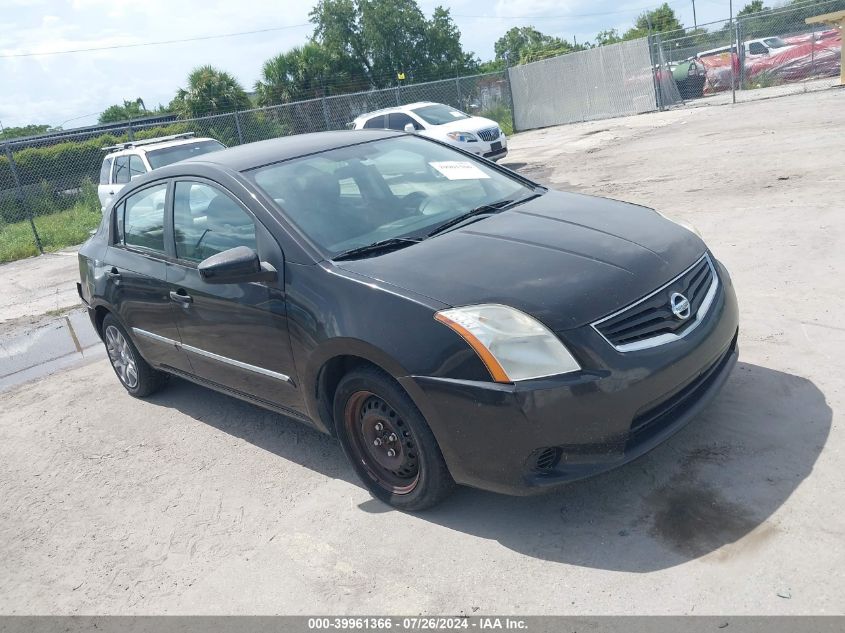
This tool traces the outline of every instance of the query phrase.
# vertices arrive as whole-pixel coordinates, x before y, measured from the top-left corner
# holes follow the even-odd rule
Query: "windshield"
[[[255,169],[249,173],[256,184],[279,205],[288,219],[316,244],[333,256],[345,251],[387,239],[425,236],[439,225],[479,207],[504,200],[517,200],[535,194],[534,188],[489,166],[485,161],[476,160],[449,148],[414,136],[401,136],[336,149]]]
[[[211,140],[182,144],[171,147],[147,151],[146,155],[152,169],[156,169],[182,160],[219,150],[225,149],[225,146],[217,141]]]
[[[433,104],[412,109],[412,111],[426,122],[432,125],[440,125],[459,120],[470,118],[470,116],[452,107],[441,104]]]
[[[763,40],[766,45],[771,48],[778,48],[790,45],[785,41],[778,37],[771,37]]]

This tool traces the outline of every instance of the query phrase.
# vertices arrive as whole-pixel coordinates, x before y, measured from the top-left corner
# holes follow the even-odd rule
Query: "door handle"
[[[115,280],[119,280],[121,277],[121,275],[117,269],[118,268],[112,267],[110,270],[105,273],[107,278]]]
[[[178,291],[171,291],[169,294],[171,300],[180,304],[185,305],[191,304],[193,301],[192,297],[186,294],[184,290]]]

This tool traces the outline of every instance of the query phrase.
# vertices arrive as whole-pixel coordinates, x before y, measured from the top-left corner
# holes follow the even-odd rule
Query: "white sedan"
[[[352,129],[390,129],[415,133],[445,142],[488,159],[496,161],[507,156],[507,139],[497,123],[487,118],[470,115],[445,104],[429,102],[418,102],[411,104],[384,109],[361,115],[354,120]]]

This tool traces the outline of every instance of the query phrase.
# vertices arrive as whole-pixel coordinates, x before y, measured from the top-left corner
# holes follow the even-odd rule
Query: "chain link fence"
[[[295,134],[347,128],[357,116],[379,109],[423,100],[445,103],[467,112],[496,120],[505,132],[646,112],[688,103],[741,100],[761,88],[771,88],[779,94],[827,87],[837,82],[841,66],[842,31],[805,22],[806,18],[845,9],[845,0],[818,0],[673,32],[572,53],[511,68],[507,71],[397,86],[391,88],[317,98],[269,107],[191,119],[165,115],[141,121],[56,132],[36,137],[0,142],[0,263],[82,242],[101,217],[98,189],[105,147],[123,142],[191,132],[197,136],[214,138],[229,146]]]
[[[662,48],[657,46],[652,47],[650,38],[643,38],[568,54],[514,67],[509,70],[514,106],[514,129],[521,130],[646,112],[678,103],[682,100],[675,83],[663,70],[666,64],[661,64]]]
[[[757,98],[751,91],[778,87],[773,93],[781,95],[826,88],[837,83],[841,66],[842,32],[830,26],[806,23],[806,19],[815,16],[845,10],[845,0],[818,0],[800,4],[767,9],[737,18],[701,25],[696,28],[662,34],[660,47],[685,100],[731,94],[731,100],[745,100]]]

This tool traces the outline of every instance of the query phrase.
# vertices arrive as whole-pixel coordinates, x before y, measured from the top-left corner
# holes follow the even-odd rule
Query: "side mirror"
[[[245,246],[239,246],[211,256],[199,263],[198,268],[200,276],[206,283],[219,284],[271,281],[277,280],[277,271],[269,264],[260,262],[258,255],[255,251]]]
[[[404,131],[407,133],[416,133],[417,130],[416,130],[415,126],[411,123],[406,123],[404,127]]]

